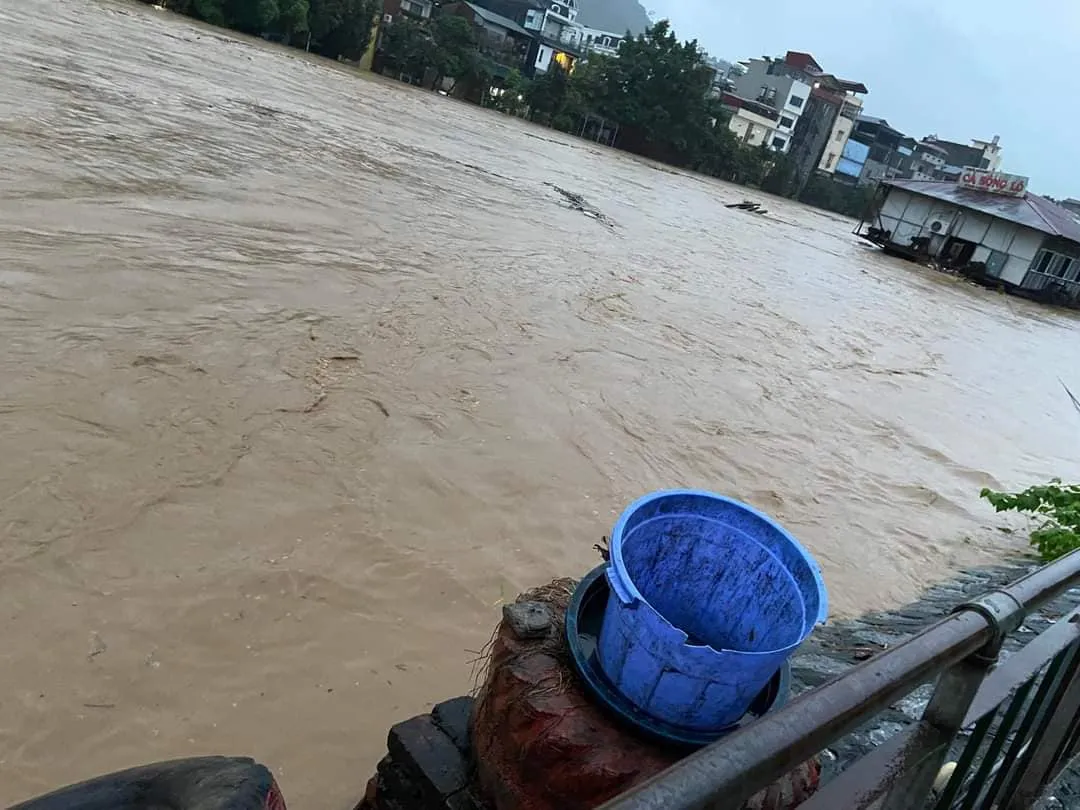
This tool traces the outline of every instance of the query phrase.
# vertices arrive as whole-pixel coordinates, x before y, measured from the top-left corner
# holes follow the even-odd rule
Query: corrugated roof
[[[529,31],[511,19],[474,4],[465,0],[465,4],[478,16],[490,23],[527,36],[533,37],[535,33]]]
[[[883,180],[883,184],[971,209],[1054,236],[1058,236],[1080,243],[1080,220],[1069,211],[1039,195],[1029,194],[1024,197],[1014,197],[969,189],[952,182],[905,180]]]

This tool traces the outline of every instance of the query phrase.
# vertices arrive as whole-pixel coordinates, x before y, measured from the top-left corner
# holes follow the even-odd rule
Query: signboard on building
[[[1021,197],[1025,196],[1029,177],[1002,173],[978,168],[968,167],[963,170],[958,181],[960,186],[976,190],[1010,196]]]

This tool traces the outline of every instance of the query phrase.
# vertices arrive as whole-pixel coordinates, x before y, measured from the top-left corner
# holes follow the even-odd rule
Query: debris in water
[[[567,203],[569,208],[581,212],[586,216],[596,220],[610,228],[614,228],[615,223],[594,206],[589,203],[579,194],[562,188],[552,183],[544,183],[553,189],[563,197]]]
[[[751,213],[760,214],[766,214],[768,213],[767,209],[762,208],[760,203],[754,202],[749,200],[745,200],[739,203],[725,204],[725,208],[743,210]]]

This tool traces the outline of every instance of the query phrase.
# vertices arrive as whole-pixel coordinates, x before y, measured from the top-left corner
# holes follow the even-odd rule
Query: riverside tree
[[[165,0],[169,9],[217,25],[256,35],[274,35],[291,45],[307,48],[327,57],[359,60],[369,47],[376,13],[382,8],[379,0]]]

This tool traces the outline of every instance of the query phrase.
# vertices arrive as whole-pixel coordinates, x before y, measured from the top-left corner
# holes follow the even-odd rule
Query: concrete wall
[[[745,98],[757,100],[763,86],[771,88],[776,90],[775,105],[778,112],[786,104],[791,94],[793,79],[782,75],[771,75],[767,73],[769,64],[761,59],[750,60],[748,68],[745,74],[734,79],[735,93]]]
[[[1045,240],[1045,235],[1035,230],[980,213],[961,208],[953,204],[893,188],[884,201],[880,214],[881,225],[892,232],[891,241],[903,247],[909,246],[912,238],[922,236],[931,238],[931,251],[942,246],[950,235],[978,244],[971,260],[988,263],[988,273],[1008,283],[1020,285],[1034,258]],[[931,227],[934,222],[942,223],[936,232]]]
[[[826,141],[818,169],[831,174],[836,171],[843,154],[855,122],[843,116],[837,116],[828,140]],[[829,155],[833,156],[831,161]]]
[[[741,109],[733,113],[729,121],[729,128],[741,142],[751,146],[771,145],[775,123],[769,119],[751,112]]]

